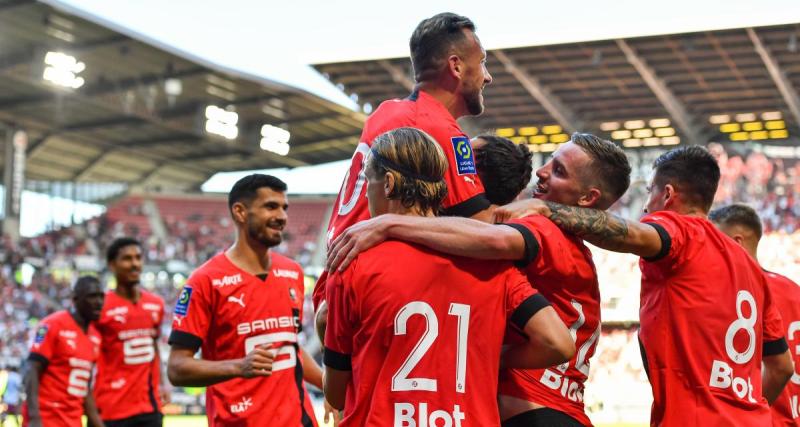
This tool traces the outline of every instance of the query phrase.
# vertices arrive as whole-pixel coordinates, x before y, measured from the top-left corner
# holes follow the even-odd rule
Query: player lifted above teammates
[[[28,357],[25,375],[26,402],[23,408],[23,425],[34,427],[81,427],[81,415],[86,415],[91,426],[103,426],[90,390],[92,370],[99,353],[100,338],[93,324],[99,317],[103,306],[104,294],[98,278],[84,275],[78,279],[73,288],[73,307],[68,310],[59,311],[46,317],[40,322]]]
[[[162,426],[161,401],[166,399],[161,372],[161,362],[157,344],[164,315],[164,303],[161,297],[140,288],[139,284],[142,267],[142,251],[140,242],[131,238],[119,238],[112,242],[107,251],[107,263],[116,280],[116,289],[107,291],[102,313],[96,325],[102,339],[97,378],[94,394],[98,410],[107,427]]]
[[[447,255],[407,243],[393,241],[384,243],[358,256],[344,272],[333,273],[328,286],[329,322],[325,338],[325,395],[334,405],[346,409],[342,426],[401,425],[496,426],[500,423],[495,393],[506,321],[516,328],[521,342],[507,351],[503,360],[509,366],[548,366],[565,361],[574,354],[575,349],[566,328],[546,301],[510,263],[478,261]],[[441,148],[425,133],[413,128],[399,128],[376,138],[366,164],[367,190],[370,214],[377,215],[389,212],[409,216],[434,216],[447,190],[444,179],[447,163]]]
[[[653,426],[763,426],[771,423],[767,399],[776,397],[791,373],[791,361],[780,318],[760,268],[743,249],[717,229],[707,218],[720,176],[719,166],[707,150],[696,145],[670,150],[655,161],[646,208],[647,215],[639,222],[624,219],[602,211],[533,200],[521,201],[495,211],[499,217],[538,212],[568,231],[606,249],[640,255],[642,274],[639,339],[654,398],[651,416]],[[762,359],[766,370],[762,387]]]
[[[338,195],[328,227],[328,243],[334,240],[339,234],[350,226],[369,217],[364,188],[365,183],[364,170],[366,156],[376,136],[398,127],[414,127],[424,131],[434,138],[446,155],[448,166],[444,176],[448,191],[441,204],[447,214],[470,217],[475,216],[488,221],[491,215],[489,201],[485,198],[483,186],[477,174],[470,140],[460,128],[455,119],[465,116],[482,114],[483,108],[483,87],[492,80],[485,64],[486,53],[475,33],[475,25],[468,18],[450,13],[442,13],[422,21],[413,32],[410,41],[411,58],[416,81],[413,93],[404,99],[383,102],[367,120],[348,172]],[[321,304],[324,299],[327,273],[323,273],[314,289],[314,304],[318,312],[318,333],[323,331],[325,307]]]
[[[598,283],[590,252],[580,239],[565,233],[545,217],[533,215],[499,226],[461,218],[421,218],[392,215],[384,215],[360,223],[341,235],[334,244],[330,259],[333,269],[341,259],[346,263],[358,252],[388,237],[408,240],[449,253],[484,259],[512,259],[523,267],[529,281],[550,301],[564,323],[570,327],[579,352],[567,363],[547,369],[514,369],[502,372],[499,386],[501,415],[505,426],[565,426],[592,425],[584,411],[583,392],[589,369],[589,361],[595,350],[600,329],[600,297]],[[571,205],[607,209],[627,190],[631,168],[623,151],[613,143],[588,134],[575,133],[567,144],[560,147],[549,161],[536,172],[538,180],[533,197]],[[486,188],[486,194],[493,204],[503,205],[514,200],[530,178],[530,154],[519,160],[521,147],[504,138],[481,136],[475,142],[478,172]],[[518,171],[518,164],[527,164],[527,171]]]
[[[207,386],[207,416],[211,426],[255,426],[270,425],[291,427],[316,425],[314,414],[303,380],[322,388],[321,368],[298,345],[298,335],[302,322],[304,287],[302,269],[297,263],[269,249],[281,243],[283,230],[287,222],[286,184],[273,176],[254,174],[243,178],[235,184],[229,194],[229,209],[237,229],[236,241],[228,250],[215,256],[195,271],[187,281],[174,310],[173,330],[169,340],[171,347],[168,369],[170,379],[174,385]],[[192,357],[202,347],[202,360]]]
[[[776,400],[771,405],[772,418],[774,427],[795,427],[800,426],[800,374],[796,373],[800,370],[800,286],[784,276],[765,270],[766,279],[776,305],[783,321],[783,329],[789,342],[790,352],[794,352],[795,371],[792,376],[790,381]],[[757,260],[757,248],[762,235],[762,227],[760,219],[753,208],[745,205],[735,204],[716,209],[710,212],[709,217],[720,230],[744,247],[753,259]]]

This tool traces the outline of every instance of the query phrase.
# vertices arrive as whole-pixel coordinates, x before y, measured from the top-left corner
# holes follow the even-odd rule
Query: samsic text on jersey
[[[313,409],[303,382],[303,372],[297,334],[300,330],[303,300],[303,276],[301,268],[296,262],[271,251],[272,267],[266,280],[253,276],[234,265],[224,253],[218,254],[193,273],[181,294],[175,308],[170,344],[188,348],[202,348],[202,357],[207,360],[225,360],[241,358],[258,346],[265,346],[276,351],[271,376],[248,379],[238,378],[207,387],[207,415],[211,426],[277,425],[290,427],[303,426],[316,426]]]

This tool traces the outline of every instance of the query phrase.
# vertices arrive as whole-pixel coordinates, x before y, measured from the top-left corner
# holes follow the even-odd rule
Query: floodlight
[[[600,124],[600,129],[604,131],[614,131],[619,129],[620,127],[620,123],[618,122],[604,122]]]
[[[264,124],[261,129],[261,135],[260,148],[263,150],[272,152],[282,156],[286,156],[290,149],[288,142],[290,140],[291,134],[288,130],[268,124]]]
[[[710,116],[709,121],[712,124],[722,124],[730,122],[730,116],[726,114],[721,114],[719,115],[714,115]]]
[[[82,86],[85,82],[83,77],[77,75],[86,69],[85,63],[79,61],[74,57],[61,52],[57,52],[49,51],[44,58],[45,67],[43,73],[43,79],[53,84],[67,88],[76,89]]]
[[[221,136],[226,139],[231,140],[236,139],[238,135],[238,129],[237,125],[238,121],[238,114],[233,111],[227,111],[219,107],[212,105],[208,105],[205,110],[205,116],[206,120],[205,127],[206,132],[216,135]]]

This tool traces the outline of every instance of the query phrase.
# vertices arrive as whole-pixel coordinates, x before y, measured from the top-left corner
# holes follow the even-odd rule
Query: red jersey
[[[241,358],[258,346],[267,346],[276,351],[271,377],[237,378],[207,387],[207,414],[210,426],[261,426],[268,419],[271,425],[291,427],[302,426],[316,426],[313,409],[303,382],[303,372],[297,335],[301,328],[304,284],[302,269],[296,262],[271,251],[271,273],[264,279],[252,275],[234,265],[224,253],[218,254],[195,271],[188,280],[176,304],[169,344],[189,348],[202,348],[202,358],[208,360],[228,360]]]
[[[762,271],[747,252],[705,218],[682,215],[665,210],[645,216],[642,221],[653,226],[662,238],[662,251],[652,258],[640,260],[642,275],[639,339],[654,397],[651,418],[652,426],[766,426],[771,424],[769,407],[762,395],[761,359],[782,346],[778,354],[786,349],[780,317],[773,302]]]
[[[118,420],[141,414],[160,412],[161,406],[159,393],[160,375],[160,359],[155,342],[160,334],[160,328],[164,315],[164,303],[161,297],[141,289],[140,299],[135,304],[111,291],[106,292],[105,300],[100,319],[95,323],[102,339],[102,350],[98,363],[97,379],[94,394],[97,407],[103,420]]]
[[[385,132],[402,127],[413,127],[424,131],[439,143],[447,157],[449,166],[444,176],[448,191],[443,203],[446,214],[469,217],[489,207],[490,203],[484,194],[484,188],[476,172],[475,163],[470,140],[444,105],[424,91],[417,91],[405,99],[395,99],[383,102],[367,120],[361,135],[360,142],[352,158],[350,168],[345,177],[334,207],[329,223],[327,237],[329,243],[350,226],[370,217],[366,195],[365,161],[374,139]],[[314,291],[313,301],[316,308],[325,297],[325,280],[328,275],[324,273],[318,281]]]
[[[576,355],[566,363],[546,369],[514,369],[501,372],[499,388],[499,393],[539,404],[564,413],[587,425],[592,425],[584,410],[583,398],[585,385],[589,372],[589,359],[593,356],[600,332],[601,319],[600,312],[600,294],[596,272],[590,251],[579,238],[566,234],[546,217],[535,215],[512,221],[508,225],[520,231],[526,243],[525,257],[520,264],[529,281],[551,304],[560,317],[569,328],[577,349]]]
[[[800,372],[800,333],[800,285],[781,275],[770,272],[765,272],[767,282],[774,300],[783,320],[783,328],[792,354],[795,367],[795,372],[781,394],[771,406],[772,418],[774,427],[800,427]]]
[[[496,392],[501,347],[507,319],[521,329],[539,309],[548,306],[547,302],[510,263],[475,260],[446,255],[418,246],[396,241],[388,241],[360,254],[344,272],[331,275],[327,297],[329,311],[324,354],[326,365],[338,370],[352,370],[352,382],[348,389],[342,426],[379,426],[396,425],[499,426]]]
[[[39,406],[42,425],[47,426],[81,427],[81,418],[84,413],[84,400],[90,390],[91,371],[99,353],[100,337],[91,322],[87,332],[83,331],[68,311],[62,310],[45,317],[39,324],[30,352],[29,359],[40,362],[46,367],[39,380]],[[27,405],[23,405],[23,416],[27,426]]]

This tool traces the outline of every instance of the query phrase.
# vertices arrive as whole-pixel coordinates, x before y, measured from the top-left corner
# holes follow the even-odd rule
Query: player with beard
[[[207,417],[210,426],[250,426],[271,425],[293,427],[317,426],[313,410],[303,380],[322,388],[322,375],[319,365],[299,346],[297,334],[301,331],[304,295],[304,279],[301,265],[269,249],[281,243],[283,230],[286,226],[288,205],[285,183],[272,176],[253,173],[235,183],[228,196],[229,210],[237,229],[236,240],[230,248],[207,261],[190,276],[174,309],[173,328],[169,340],[171,348],[168,364],[168,376],[175,386],[208,386],[206,395]],[[198,349],[202,349],[202,359],[193,358]]]
[[[504,426],[554,426],[565,427],[591,425],[583,404],[584,385],[589,374],[589,360],[594,353],[600,330],[600,291],[591,253],[582,240],[560,230],[553,222],[542,216],[533,215],[500,225],[492,225],[464,218],[428,218],[393,215],[384,215],[357,224],[342,234],[332,246],[329,269],[342,268],[358,253],[387,238],[392,238],[415,242],[447,253],[476,258],[514,260],[537,290],[549,300],[563,322],[570,327],[578,352],[569,362],[546,369],[512,369],[501,372],[499,388],[500,412]],[[623,151],[613,143],[589,134],[574,133],[569,142],[561,146],[547,163],[535,172],[538,178],[533,197],[570,205],[607,209],[627,190],[631,168]],[[494,204],[504,205],[514,200],[530,179],[530,154],[521,154],[519,146],[504,138],[484,135],[476,138],[475,145],[478,172],[486,188],[486,194]],[[521,170],[519,165],[527,165],[527,171]]]
[[[470,140],[455,120],[461,117],[479,115],[484,111],[482,89],[493,80],[486,67],[486,54],[475,32],[475,25],[470,19],[451,13],[440,13],[419,23],[410,40],[410,52],[416,83],[412,93],[406,98],[385,101],[368,117],[335,204],[328,226],[328,243],[332,242],[339,234],[353,224],[369,218],[365,189],[365,161],[374,138],[387,131],[402,127],[412,127],[425,131],[440,145],[447,157],[448,167],[445,177],[448,192],[442,204],[445,214],[479,218],[487,221],[491,219],[490,203],[485,196],[483,187],[475,169],[475,162]],[[313,300],[317,315],[317,332],[323,337],[326,310],[323,304],[327,272],[323,272],[315,287]]]
[[[783,321],[783,330],[786,334],[790,350],[793,354],[795,370],[790,381],[779,396],[771,406],[773,427],[800,427],[800,374],[796,373],[800,370],[800,286],[787,277],[770,271],[764,270],[767,282]],[[758,245],[762,235],[762,226],[761,221],[754,209],[748,206],[740,204],[734,204],[715,209],[709,213],[709,219],[723,232],[743,247],[754,260],[758,260],[757,253]]]
[[[792,362],[784,336],[782,322],[761,269],[745,250],[715,227],[707,218],[720,178],[720,169],[714,157],[702,146],[685,146],[663,153],[654,163],[644,218],[635,222],[597,209],[569,206],[549,201],[525,200],[498,209],[495,214],[500,217],[540,214],[550,219],[564,230],[605,249],[639,255],[642,274],[639,339],[644,365],[650,381],[654,400],[651,412],[651,426],[765,426],[772,423],[768,403],[776,398],[792,374]]]
[[[164,302],[161,297],[139,287],[143,261],[141,243],[132,238],[124,237],[113,241],[107,250],[107,264],[115,279],[116,289],[107,291],[101,316],[96,325],[102,339],[96,386],[94,392],[97,408],[107,427],[143,427],[162,426],[161,406],[168,398],[161,369],[161,363],[158,340],[161,335],[161,326],[164,316]]]
[[[72,294],[73,305],[70,309],[56,312],[46,317],[40,322],[28,357],[24,378],[26,402],[23,408],[23,426],[38,427],[81,427],[81,415],[86,415],[90,426],[103,426],[90,391],[92,370],[100,351],[100,337],[93,324],[99,318],[103,304],[104,294],[99,280],[92,276],[82,276],[75,282]]]

